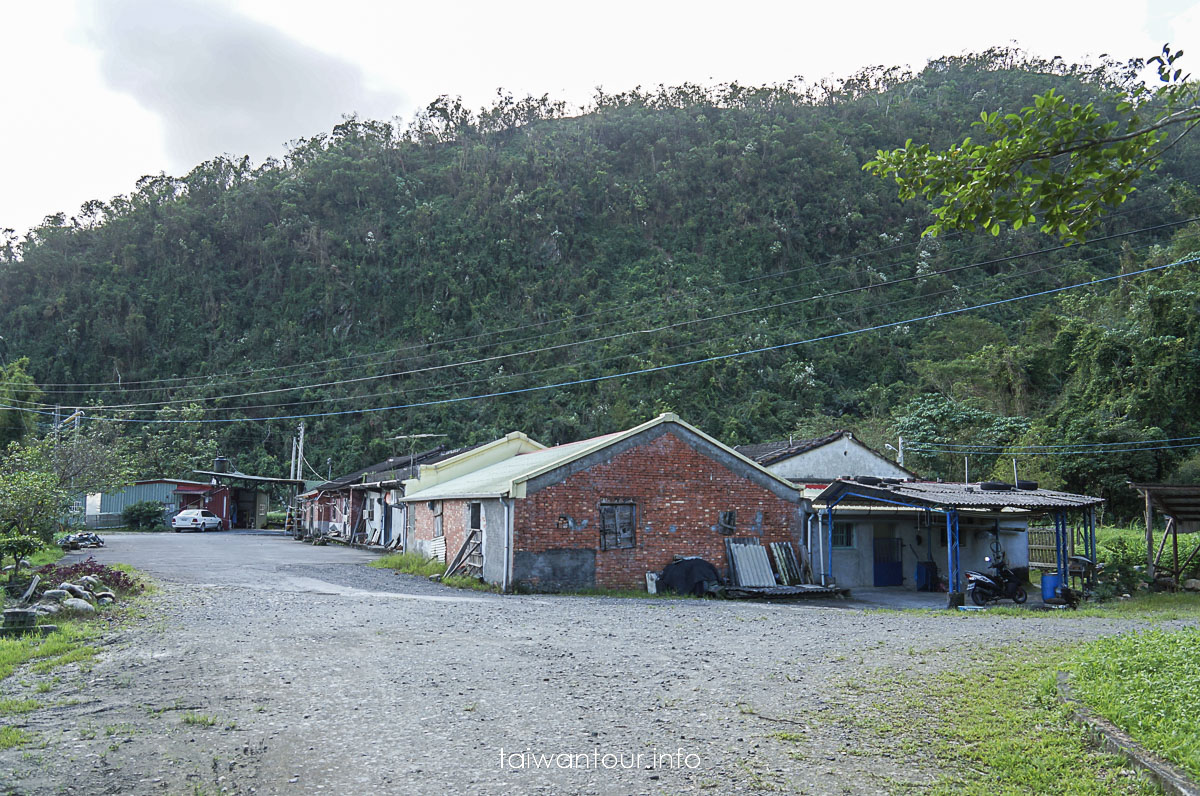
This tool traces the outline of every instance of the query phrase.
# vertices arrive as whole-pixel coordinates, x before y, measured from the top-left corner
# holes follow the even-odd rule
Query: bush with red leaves
[[[144,591],[144,585],[124,571],[96,562],[92,556],[84,561],[69,565],[48,564],[36,570],[41,579],[38,589],[39,594],[48,589],[53,589],[63,582],[76,583],[78,578],[88,575],[94,576],[115,593],[122,594],[136,594]]]

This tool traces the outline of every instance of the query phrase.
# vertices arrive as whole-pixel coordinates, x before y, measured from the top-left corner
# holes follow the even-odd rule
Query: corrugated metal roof
[[[873,498],[925,505],[936,508],[1016,509],[1032,511],[1078,508],[1096,505],[1105,502],[1100,498],[1046,489],[1019,489],[995,490],[982,489],[979,484],[914,481],[903,481],[896,483],[866,483],[852,479],[838,479],[816,498],[816,502],[826,504],[851,492]],[[851,496],[843,499],[838,506],[857,505],[869,501]]]
[[[497,497],[515,492],[514,497],[525,497],[521,490],[525,482],[593,452],[643,433],[663,424],[670,423],[739,459],[777,487],[783,487],[788,495],[800,496],[794,485],[670,413],[664,413],[656,418],[631,429],[560,446],[518,455],[413,494],[405,499],[409,501],[475,497]]]
[[[354,484],[369,483],[408,477],[410,471],[414,466],[437,463],[480,446],[473,445],[450,449],[440,446],[410,455],[390,457],[383,461],[341,476],[316,487],[318,491],[334,491],[344,489]]]
[[[769,465],[833,442],[852,432],[844,430],[838,430],[828,435],[818,438],[799,440],[787,440],[757,444],[736,446],[735,450],[745,456],[763,465]]]
[[[1133,483],[1129,485],[1142,493],[1144,497],[1148,495],[1153,507],[1161,513],[1175,518],[1177,524],[1188,524],[1178,528],[1182,532],[1189,532],[1193,530],[1196,523],[1200,523],[1200,485],[1142,484]]]
[[[527,453],[520,454],[412,495],[410,500],[436,500],[471,497],[501,496],[507,493],[513,481],[557,462],[571,459],[576,454],[621,434],[616,433]]]

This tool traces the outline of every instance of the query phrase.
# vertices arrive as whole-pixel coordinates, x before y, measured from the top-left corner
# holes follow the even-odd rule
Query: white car
[[[220,530],[222,525],[221,519],[210,511],[199,509],[188,509],[180,512],[172,518],[171,524],[176,533],[188,530],[198,531],[215,530]]]

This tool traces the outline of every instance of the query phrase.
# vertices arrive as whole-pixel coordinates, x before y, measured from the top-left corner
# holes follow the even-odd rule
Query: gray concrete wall
[[[828,444],[768,466],[769,471],[788,479],[824,483],[843,476],[867,475],[882,477],[911,478],[910,474],[896,464],[874,453],[852,439],[844,437]]]
[[[483,576],[485,581],[492,584],[503,584],[506,566],[507,513],[505,506],[499,499],[481,501],[483,516]]]
[[[596,551],[592,549],[569,549],[562,548],[539,552],[517,551],[514,557],[514,585],[542,592],[588,588],[596,586]]]

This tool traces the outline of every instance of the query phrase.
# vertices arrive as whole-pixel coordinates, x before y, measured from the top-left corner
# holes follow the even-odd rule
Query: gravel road
[[[930,762],[891,755],[845,721],[868,696],[846,684],[887,676],[923,677],[985,656],[987,645],[1090,638],[1132,626],[1118,621],[866,610],[854,601],[774,604],[552,596],[501,596],[458,591],[418,578],[368,568],[369,552],[302,545],[279,535],[216,534],[111,535],[96,559],[137,565],[162,584],[147,619],[111,637],[91,671],[60,670],[46,706],[13,721],[38,734],[44,745],[0,751],[0,779],[11,793],[128,794],[157,793],[518,794],[754,793],[770,787],[805,793],[887,793],[895,781],[919,784],[938,774]],[[39,677],[19,674],[0,684],[0,696],[32,697]],[[804,735],[801,751],[772,737],[781,730]]]

